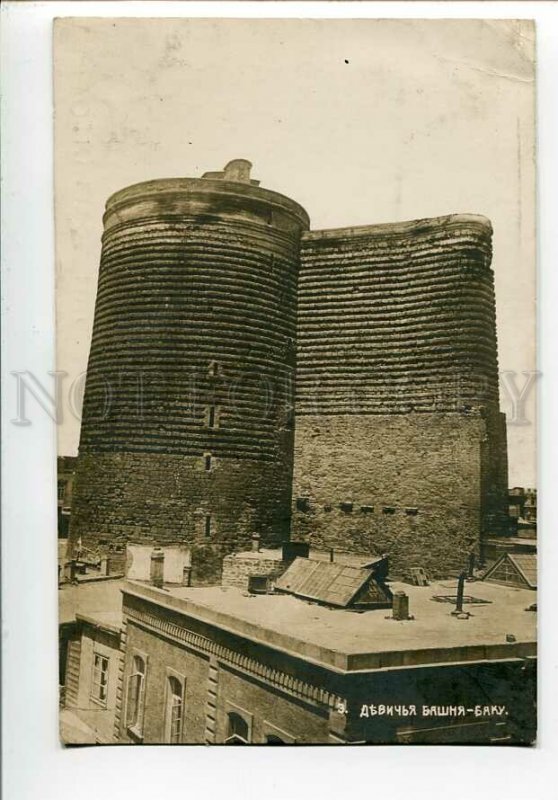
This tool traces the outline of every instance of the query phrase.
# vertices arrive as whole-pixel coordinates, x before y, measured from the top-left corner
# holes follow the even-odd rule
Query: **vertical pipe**
[[[454,610],[452,611],[452,615],[456,616],[463,613],[464,588],[466,576],[466,572],[462,572],[459,576],[458,581],[457,591],[456,606]]]
[[[158,546],[153,549],[151,554],[150,573],[151,582],[156,588],[163,588],[164,568],[164,551]]]

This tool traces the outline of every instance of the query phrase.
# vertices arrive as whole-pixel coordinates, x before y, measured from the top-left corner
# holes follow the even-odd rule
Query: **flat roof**
[[[457,580],[448,579],[422,588],[393,581],[389,584],[392,591],[404,590],[410,598],[410,612],[416,619],[407,621],[393,621],[390,609],[374,609],[361,612],[326,607],[287,594],[251,595],[234,587],[166,587],[159,589],[147,584],[127,582],[124,591],[240,636],[339,671],[375,670],[490,660],[506,660],[536,656],[536,613],[526,610],[537,598],[533,591],[477,581],[465,584],[465,595],[490,602],[483,604],[465,604],[464,609],[473,615],[468,619],[452,617],[453,603],[432,600],[434,596],[456,595]]]
[[[103,629],[112,633],[119,634],[122,626],[122,611],[119,609],[112,611],[98,611],[87,614],[83,613],[76,613],[76,620],[85,622],[94,627]]]

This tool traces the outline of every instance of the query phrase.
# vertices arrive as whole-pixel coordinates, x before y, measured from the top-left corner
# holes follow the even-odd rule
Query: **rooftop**
[[[470,619],[458,619],[451,615],[454,603],[434,601],[433,596],[456,595],[457,582],[450,579],[421,588],[395,582],[389,583],[392,591],[404,590],[410,597],[410,612],[416,619],[401,622],[390,619],[390,609],[368,610],[362,613],[325,607],[288,595],[252,595],[232,587],[166,587],[161,590],[145,584],[129,581],[124,591],[241,636],[340,671],[399,668],[434,664],[524,658],[536,655],[536,614],[526,610],[536,598],[531,590],[507,587],[478,581],[466,584],[465,595],[489,602],[465,604],[465,609],[471,613]]]
[[[112,611],[94,611],[88,614],[80,613],[76,613],[76,619],[98,628],[115,633],[119,634],[122,626],[122,611],[119,609]]]
[[[94,617],[100,622],[106,621],[111,627],[120,626],[122,618],[121,608],[122,604],[122,590],[126,583],[125,579],[115,579],[76,585],[66,584],[59,588],[59,624],[73,622],[78,614],[82,617],[87,617],[90,622]]]

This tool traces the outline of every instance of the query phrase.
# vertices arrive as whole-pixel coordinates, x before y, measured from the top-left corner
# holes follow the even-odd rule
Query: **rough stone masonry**
[[[507,483],[507,453],[504,415],[499,412],[497,352],[493,274],[490,267],[492,229],[489,220],[477,215],[455,215],[412,222],[310,232],[304,235],[298,297],[297,395],[294,488],[294,533],[317,546],[390,554],[392,571],[403,573],[411,566],[423,566],[432,577],[465,567],[469,552],[478,551],[482,535],[499,532],[504,524]]]
[[[292,537],[339,550],[391,554],[394,572],[421,565],[435,576],[460,567],[484,534],[497,532],[504,516],[507,475],[505,424],[498,406],[497,356],[490,223],[480,216],[458,215],[417,222],[309,232],[308,214],[290,198],[261,188],[250,176],[250,163],[240,159],[199,179],[167,179],[138,184],[116,193],[107,202],[92,342],[88,366],[69,548],[74,553],[77,542],[98,552],[126,542],[191,545],[194,581],[210,582],[218,575],[223,555],[244,549],[255,532],[267,546]]]

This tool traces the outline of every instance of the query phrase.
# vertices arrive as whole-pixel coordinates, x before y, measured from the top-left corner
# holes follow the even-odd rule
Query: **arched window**
[[[146,659],[139,655],[133,655],[131,671],[128,681],[127,694],[126,719],[126,724],[128,728],[133,728],[136,733],[141,733],[143,722],[143,715],[145,691]]]
[[[168,677],[167,692],[166,715],[166,738],[169,743],[173,744],[180,743],[181,739],[184,705],[184,685],[176,676],[172,675]]]
[[[262,738],[261,740],[263,744],[278,745],[292,745],[296,744],[296,738],[286,731],[263,719],[262,726]]]
[[[249,741],[249,726],[247,721],[239,714],[235,712],[230,712],[228,715],[228,727],[226,743],[231,744],[247,744]]]

